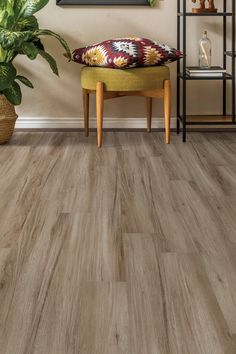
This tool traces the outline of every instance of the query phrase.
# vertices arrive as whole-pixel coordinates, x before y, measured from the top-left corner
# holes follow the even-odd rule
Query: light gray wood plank
[[[202,257],[203,259],[206,271],[215,295],[228,327],[229,333],[236,334],[236,275],[236,265],[231,258],[236,257],[236,252],[233,254],[226,257],[222,256],[219,251],[219,255],[215,255],[214,257],[209,257],[206,255]]]
[[[218,304],[199,256],[194,254],[178,254],[170,253],[161,255],[161,272],[163,280],[167,312],[168,332],[168,336],[171,348],[171,353],[179,353],[183,354],[188,353],[202,353],[207,354],[215,353],[219,354],[228,353],[235,353],[235,343],[228,333],[227,325]]]
[[[127,293],[126,283],[115,282],[117,283],[102,282],[92,283],[93,282],[84,284],[81,297],[81,314],[78,332],[80,335],[80,352],[84,354],[96,353],[101,354],[108,354],[112,353],[117,354],[130,354],[129,343],[129,327],[128,316]]]
[[[12,264],[13,270],[11,280],[11,285],[8,296],[4,298],[0,314],[0,321],[2,324],[0,341],[1,347],[4,353],[23,353],[32,351],[34,340],[40,320],[45,301],[53,274],[66,238],[66,234],[68,231],[67,214],[56,216],[48,213],[42,228],[36,230],[32,228],[30,234],[24,229],[18,243],[15,263]],[[41,208],[41,218],[43,213]]]
[[[123,234],[124,246],[124,255],[126,267],[130,326],[130,339],[131,345],[130,354],[138,354],[147,353],[152,354],[169,353],[169,347],[167,330],[166,305],[163,290],[163,286],[156,252],[155,251],[155,244],[153,238],[156,235],[142,234]]]

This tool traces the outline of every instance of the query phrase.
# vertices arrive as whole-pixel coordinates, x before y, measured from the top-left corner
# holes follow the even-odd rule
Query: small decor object
[[[193,8],[192,11],[194,13],[204,13],[204,12],[208,13],[208,12],[212,13],[216,13],[218,11],[215,7],[214,2],[214,0],[208,0],[209,6],[207,9],[205,5],[206,1],[207,0],[199,0],[200,2],[200,7],[198,8]],[[198,1],[196,0],[192,0],[193,3],[195,3]]]
[[[182,57],[182,52],[179,51],[164,44],[158,44],[158,43],[148,39],[134,37],[136,38],[130,38],[112,39],[90,46],[77,49],[73,52],[73,61],[89,66],[93,66],[124,69],[138,67],[158,66],[175,61]]]
[[[210,68],[211,66],[211,42],[209,38],[207,36],[207,31],[205,31],[203,32],[203,36],[200,40],[199,43],[199,67],[202,68]]]
[[[128,5],[128,6],[132,5],[137,6],[151,6],[151,7],[155,6],[156,2],[156,0],[56,0],[57,5],[75,5],[98,6],[96,5],[109,6],[114,5],[119,6]]]
[[[47,61],[54,74],[58,75],[58,68],[55,60],[50,54],[46,52],[40,38],[43,36],[51,36],[57,39],[65,49],[68,59],[71,55],[70,50],[65,40],[55,33],[46,29],[39,29],[38,22],[34,14],[45,6],[49,0],[17,0],[13,1],[0,1],[0,143],[4,143],[10,140],[12,134],[14,129],[15,121],[17,117],[14,106],[21,104],[22,95],[19,82],[33,89],[33,84],[25,77],[17,74],[17,71],[13,63],[18,54],[27,56],[30,60],[34,60],[38,55]]]

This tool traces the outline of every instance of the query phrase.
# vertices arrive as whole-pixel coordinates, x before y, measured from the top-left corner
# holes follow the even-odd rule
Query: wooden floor
[[[232,354],[236,354],[236,135],[232,133],[190,133],[186,144],[181,143],[181,138],[172,133],[172,142],[168,147],[164,142],[164,134],[159,132],[150,134],[137,132],[105,132],[103,149],[97,149],[95,133],[86,139],[81,132],[56,132],[29,133],[17,132],[9,145],[0,146],[0,354]]]

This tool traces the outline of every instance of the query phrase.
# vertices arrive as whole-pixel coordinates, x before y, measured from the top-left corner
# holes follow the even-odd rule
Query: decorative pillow
[[[89,66],[95,66],[113,68],[123,68],[121,69],[129,68],[147,66],[157,66],[176,61],[183,56],[182,52],[163,44],[159,44],[151,40],[143,38],[123,38],[119,39],[108,40],[91,46],[80,48],[73,51],[73,61]]]

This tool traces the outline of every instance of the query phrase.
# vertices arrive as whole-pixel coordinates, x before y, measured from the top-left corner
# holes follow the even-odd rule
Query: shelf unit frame
[[[227,12],[227,0],[223,0],[223,11],[215,13],[194,13],[186,11],[186,0],[177,0],[177,48],[183,51],[184,55],[183,57],[182,70],[180,60],[177,64],[177,133],[180,134],[180,126],[182,126],[182,136],[183,142],[186,142],[187,125],[236,125],[235,110],[235,86],[236,82],[235,61],[236,57],[235,46],[235,0],[231,0],[232,6],[231,12]],[[187,27],[187,17],[203,17],[222,17],[223,21],[223,69],[227,69],[227,58],[231,60],[231,73],[222,75],[222,77],[191,77],[186,73],[187,63],[186,53],[187,51],[187,35],[186,31]],[[222,80],[222,98],[223,104],[222,115],[207,116],[188,116],[186,111],[187,93],[187,81],[195,81],[198,80]],[[231,114],[227,115],[226,109],[227,105],[227,80],[231,80]],[[230,18],[232,22],[231,45],[231,51],[227,50],[227,18]],[[182,84],[182,98],[181,95],[181,82]],[[182,22],[182,30],[181,27],[181,20]],[[181,108],[181,102],[182,104],[182,111]]]

